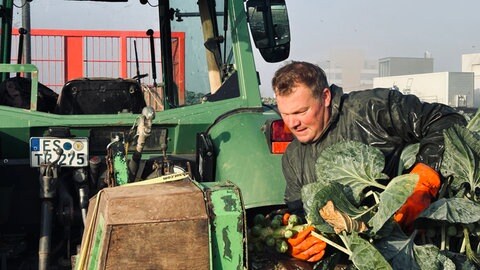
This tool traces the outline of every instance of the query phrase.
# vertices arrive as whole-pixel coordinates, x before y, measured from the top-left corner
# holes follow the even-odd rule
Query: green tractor
[[[291,138],[284,130],[279,114],[274,107],[262,103],[252,44],[256,47],[266,62],[280,62],[289,56],[290,32],[285,0],[257,0],[239,1],[191,0],[185,1],[161,0],[150,8],[158,8],[160,45],[151,42],[150,51],[160,50],[162,72],[158,83],[153,72],[154,88],[162,90],[159,96],[162,111],[147,105],[144,98],[146,86],[140,80],[148,75],[139,75],[134,78],[106,78],[96,75],[66,81],[58,94],[39,82],[39,73],[47,73],[33,64],[11,63],[13,0],[3,0],[1,8],[1,31],[0,140],[0,269],[167,269],[243,269],[248,267],[246,244],[246,222],[253,214],[283,206],[284,180],[280,162],[282,150]],[[172,32],[185,32],[185,88],[205,93],[197,103],[185,104],[174,75],[175,64],[172,57]],[[147,1],[132,1],[131,5],[146,5]]]

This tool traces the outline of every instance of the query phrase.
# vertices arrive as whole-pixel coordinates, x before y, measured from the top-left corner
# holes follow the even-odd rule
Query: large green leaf
[[[473,118],[469,120],[467,127],[469,130],[478,134],[480,133],[480,108],[479,108]]]
[[[420,223],[425,223],[434,224],[438,224],[439,221],[443,222],[456,223],[468,224],[473,223],[480,221],[480,204],[468,199],[464,198],[443,198],[431,204],[429,208],[428,208],[420,214],[416,222]]]
[[[310,184],[308,184],[302,187],[302,199],[307,221],[310,223],[315,225],[320,231],[328,233],[333,233],[333,230],[330,225],[326,223],[320,215],[319,211],[330,199],[337,209],[352,217],[363,214],[362,210],[356,208],[348,199],[344,192],[342,185],[334,182],[326,184],[318,182]]]
[[[302,201],[304,210],[305,210],[306,215],[310,214],[312,212],[318,211],[318,209],[314,208],[313,203],[314,205],[314,198],[317,193],[321,190],[325,188],[326,184],[324,183],[319,182],[315,182],[313,183],[307,184],[302,187],[301,192]]]
[[[395,212],[404,204],[408,197],[412,194],[415,187],[417,183],[419,178],[417,174],[407,174],[398,176],[391,180],[384,191],[380,195],[380,199],[377,213],[373,216],[369,223],[372,227],[372,232],[375,233],[379,231],[385,223],[386,221],[390,219]]]
[[[440,249],[433,245],[424,245],[420,246],[414,245],[414,253],[416,261],[422,270],[455,270],[456,268],[454,262],[445,255],[441,253]]]
[[[354,232],[347,236],[348,241],[347,245],[348,249],[352,252],[350,259],[359,270],[388,269],[392,269],[392,268],[382,255],[374,246]]]
[[[334,187],[328,187],[324,183],[316,182],[310,184],[304,185],[301,190],[302,196],[303,207],[305,212],[305,217],[308,223],[314,225],[319,231],[327,233],[334,233],[333,228],[327,223],[323,219],[319,213],[319,209],[327,202],[323,200],[316,199],[316,195],[319,194],[318,197],[331,197],[330,191]]]
[[[414,257],[414,252],[413,250],[416,233],[414,233],[408,237],[399,228],[393,231],[388,237],[383,238],[379,241],[375,242],[375,246],[388,262],[392,265],[393,269],[420,269]]]
[[[317,181],[326,183],[331,182],[336,182],[340,183],[344,186],[346,194],[357,205],[359,205],[364,196],[363,190],[368,187],[376,187],[384,190],[385,187],[376,181],[380,179],[389,179],[383,172],[385,161],[382,152],[377,148],[361,143],[353,141],[345,141],[333,145],[325,149],[320,155],[316,163],[316,167]]]
[[[455,126],[448,129],[444,132],[445,144],[444,159],[442,163],[441,170],[442,174],[445,176],[453,175],[453,181],[451,186],[456,192],[460,189],[463,183],[468,183],[472,190],[480,187],[480,140],[470,131],[464,127],[459,126]]]

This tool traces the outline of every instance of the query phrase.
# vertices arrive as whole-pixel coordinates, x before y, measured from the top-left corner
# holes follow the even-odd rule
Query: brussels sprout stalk
[[[352,252],[344,247],[341,246],[325,237],[320,234],[313,231],[312,230],[311,235],[325,242],[329,245],[341,251],[349,256],[353,255],[352,254]],[[343,239],[342,240],[343,242]]]

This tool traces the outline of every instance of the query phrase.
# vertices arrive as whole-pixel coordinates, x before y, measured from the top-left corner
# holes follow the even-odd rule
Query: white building
[[[374,88],[379,87],[386,88],[397,87],[402,92],[406,94],[413,94],[417,96],[422,100],[428,102],[436,102],[445,104],[456,107],[479,107],[479,102],[475,103],[474,86],[474,72],[438,72],[434,73],[415,74],[398,76],[380,77],[374,78],[373,83]]]
[[[466,54],[462,55],[462,72],[473,72],[474,74],[474,104],[478,104],[474,107],[480,107],[480,57],[480,53],[477,53],[473,54]]]

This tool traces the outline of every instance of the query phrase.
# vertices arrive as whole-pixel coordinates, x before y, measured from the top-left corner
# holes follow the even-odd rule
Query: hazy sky
[[[480,0],[462,0],[458,1],[446,0],[405,0],[399,1],[377,0],[348,1],[344,0],[287,0],[292,38],[290,60],[303,60],[317,62],[328,60],[333,49],[354,49],[363,53],[366,59],[377,60],[384,57],[423,57],[425,51],[429,51],[434,59],[434,71],[461,71],[461,55],[468,53],[480,53]],[[131,0],[127,3],[109,4],[109,8],[115,8],[113,13],[106,10],[106,4],[97,2],[78,2],[58,0],[33,0],[31,6],[32,28],[65,28],[82,29],[93,26],[87,22],[94,20],[109,29],[115,24],[115,29],[141,30],[149,28],[158,29],[157,16],[157,9],[140,5],[138,0]],[[258,57],[256,61],[262,80],[262,95],[271,96],[270,81],[273,73],[281,64],[268,64]],[[21,0],[15,0],[15,5],[20,5]],[[155,5],[158,0],[149,0]],[[38,5],[46,5],[41,10]],[[54,19],[49,14],[55,14]],[[139,18],[138,12],[143,13]]]
[[[400,1],[374,0],[351,1],[339,0],[332,1],[322,0],[309,1],[305,0],[287,1],[292,37],[290,60],[324,61],[329,59],[331,51],[337,49],[353,49],[362,51],[367,59],[376,60],[386,57],[423,57],[425,51],[429,51],[434,59],[434,71],[461,71],[461,55],[468,53],[480,53],[480,1],[476,0],[453,1],[449,0],[404,0]],[[269,84],[274,71],[280,64],[267,64],[262,61],[257,61],[257,68],[263,72],[262,93],[271,93]]]

